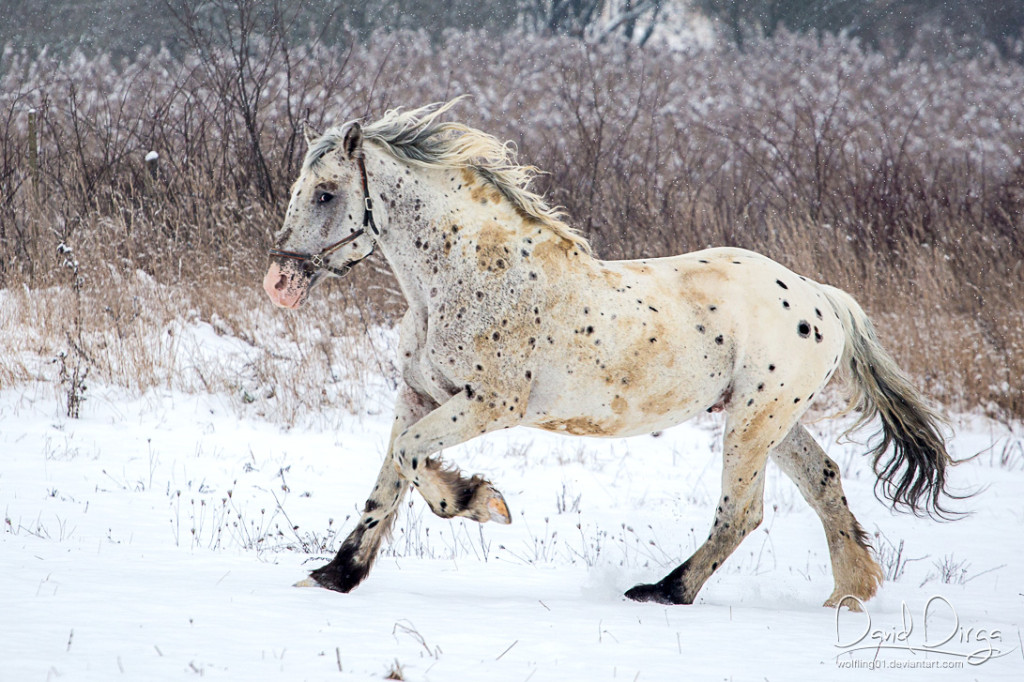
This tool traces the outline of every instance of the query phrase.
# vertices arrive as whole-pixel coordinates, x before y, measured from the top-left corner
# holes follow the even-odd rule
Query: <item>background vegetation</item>
[[[286,404],[292,412],[329,403],[359,407],[351,389],[313,393],[308,388],[392,371],[386,346],[357,347],[372,329],[391,325],[403,304],[381,262],[360,268],[345,283],[327,285],[309,311],[299,315],[270,312],[260,286],[269,234],[278,227],[304,150],[300,124],[307,118],[316,128],[468,93],[458,115],[467,122],[518,144],[521,159],[549,171],[538,183],[608,259],[666,255],[714,245],[736,245],[760,251],[805,274],[850,290],[877,321],[885,343],[933,396],[954,409],[978,408],[1000,418],[1024,418],[1024,270],[1024,69],[1008,22],[996,36],[978,29],[969,39],[944,29],[872,35],[859,25],[838,36],[824,20],[788,28],[787,3],[743,3],[776,9],[771,14],[729,15],[736,4],[704,2],[711,15],[733,19],[735,42],[669,47],[668,6],[653,2],[593,2],[523,1],[509,14],[471,14],[455,1],[434,25],[399,2],[383,3],[372,14],[342,4],[333,18],[315,14],[308,4],[227,0],[163,3],[160,15],[146,14],[147,2],[123,0],[126,25],[152,20],[153,32],[112,31],[122,35],[39,50],[48,33],[30,24],[67,11],[71,21],[94,5],[47,4],[49,14],[25,15],[25,40],[11,42],[0,58],[0,321],[5,349],[0,355],[0,386],[33,379],[57,379],[71,411],[93,378],[143,390],[164,385],[195,390],[230,389],[240,402],[270,412]],[[207,322],[217,333],[251,345],[256,358],[246,370],[214,376],[169,352],[167,337],[181,320]],[[4,16],[20,16],[29,3],[0,7]],[[53,369],[38,369],[37,357],[53,358]]]

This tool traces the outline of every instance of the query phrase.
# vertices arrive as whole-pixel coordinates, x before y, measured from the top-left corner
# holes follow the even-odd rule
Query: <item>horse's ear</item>
[[[353,159],[362,153],[362,148],[363,136],[361,126],[358,122],[353,122],[348,128],[345,134],[343,142],[343,148],[349,159]]]
[[[303,121],[303,133],[307,146],[312,146],[313,142],[321,136],[318,132],[309,125],[308,121]]]

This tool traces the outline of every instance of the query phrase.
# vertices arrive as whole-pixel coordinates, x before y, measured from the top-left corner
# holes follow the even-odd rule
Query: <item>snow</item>
[[[673,607],[628,602],[620,594],[637,582],[659,579],[693,550],[706,535],[719,491],[719,421],[709,416],[663,433],[626,440],[578,439],[519,429],[491,435],[444,453],[465,471],[486,473],[504,493],[514,516],[511,527],[436,519],[419,499],[411,500],[369,579],[349,595],[291,586],[332,554],[358,513],[381,462],[391,419],[386,415],[349,415],[287,429],[242,412],[226,397],[154,390],[135,398],[120,389],[93,385],[79,421],[65,418],[53,385],[38,383],[0,390],[0,503],[6,523],[0,537],[0,680],[194,679],[381,680],[398,667],[405,680],[703,680],[954,679],[1022,679],[1021,629],[1024,618],[1024,450],[1019,429],[973,416],[956,419],[953,449],[959,457],[982,453],[953,472],[958,487],[984,488],[965,505],[976,513],[949,525],[891,513],[873,497],[869,464],[858,445],[836,442],[841,425],[823,421],[813,427],[841,468],[850,504],[880,549],[895,550],[903,542],[903,573],[867,605],[868,616],[820,607],[832,585],[822,527],[793,486],[772,467],[768,470],[765,521],[710,580],[693,606]],[[953,625],[946,603],[954,609],[960,625],[942,649],[964,654],[993,648],[1007,655],[953,670],[905,669],[895,665],[960,661],[964,658],[894,649],[841,653],[871,621],[865,645],[926,644]],[[938,594],[929,614],[930,641],[923,631],[924,608]]]

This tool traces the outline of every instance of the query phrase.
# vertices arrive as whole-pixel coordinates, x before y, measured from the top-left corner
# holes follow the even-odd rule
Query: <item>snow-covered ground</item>
[[[719,421],[711,416],[661,434],[625,440],[578,439],[519,429],[491,435],[445,453],[465,471],[485,473],[503,492],[515,517],[511,527],[442,521],[412,497],[371,577],[350,595],[291,586],[332,554],[356,517],[381,461],[391,417],[386,411],[321,420],[341,428],[286,428],[240,413],[226,397],[149,391],[141,399],[112,388],[92,385],[80,420],[67,420],[52,384],[40,383],[0,391],[0,577],[0,681],[125,679],[326,680],[627,680],[1024,679],[1024,442],[1020,430],[976,417],[958,419],[953,450],[958,457],[982,453],[953,472],[957,487],[985,489],[964,505],[975,514],[949,525],[892,513],[874,498],[869,464],[858,445],[836,442],[841,425],[824,421],[813,427],[841,466],[851,506],[882,552],[889,580],[864,614],[837,613],[820,605],[831,590],[830,567],[822,527],[792,485],[770,466],[764,522],[706,585],[695,605],[679,607],[631,603],[620,595],[634,583],[662,578],[705,538],[720,488]],[[925,653],[927,644],[948,653]]]

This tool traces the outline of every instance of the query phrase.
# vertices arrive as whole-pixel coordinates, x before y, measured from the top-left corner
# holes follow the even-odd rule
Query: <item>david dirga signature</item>
[[[841,649],[835,658],[848,654],[852,657],[855,652],[873,652],[876,659],[883,652],[904,652],[916,655],[925,653],[964,661],[968,665],[977,666],[1012,653],[1017,647],[1007,648],[1002,630],[995,628],[963,625],[952,603],[944,597],[936,595],[928,599],[923,608],[919,629],[906,602],[901,602],[901,616],[899,623],[877,626],[863,602],[856,597],[848,596],[836,606],[836,648]],[[860,607],[860,612],[842,609],[843,605]],[[1021,642],[1019,630],[1013,637]]]

